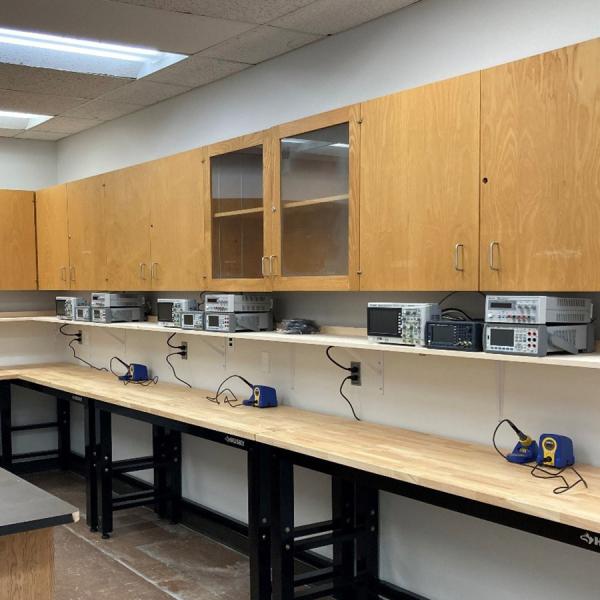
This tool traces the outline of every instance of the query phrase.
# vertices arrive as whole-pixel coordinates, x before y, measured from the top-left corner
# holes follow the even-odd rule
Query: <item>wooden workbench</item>
[[[535,479],[523,468],[502,461],[490,446],[469,443],[392,427],[321,414],[285,406],[263,410],[244,407],[234,409],[224,404],[217,405],[205,399],[214,392],[203,390],[190,390],[179,385],[163,383],[147,387],[124,384],[109,374],[69,364],[54,364],[0,369],[0,380],[21,380],[80,396],[225,433],[398,480],[411,483],[580,528],[600,531],[600,469],[578,464],[578,468],[587,481],[590,489],[579,486],[566,494],[557,496],[551,491],[557,486],[556,481]]]
[[[155,386],[125,385],[110,374],[68,364],[51,364],[0,369],[0,382],[28,385],[40,390],[84,403],[85,412],[88,501],[88,515],[96,515],[89,526],[96,531],[99,505],[103,538],[112,531],[112,511],[118,509],[112,493],[112,471],[122,465],[112,460],[111,414],[119,414],[153,424],[153,428],[178,437],[167,439],[163,455],[178,467],[170,472],[171,487],[157,488],[157,455],[153,453],[156,497],[169,496],[169,509],[158,514],[176,520],[174,506],[181,503],[181,433],[187,433],[244,450],[248,456],[248,487],[251,600],[293,600],[298,587],[308,581],[323,586],[308,598],[330,596],[356,585],[378,590],[386,598],[385,585],[379,578],[379,511],[378,492],[382,490],[597,552],[600,548],[600,468],[578,465],[590,488],[581,485],[562,495],[552,493],[558,481],[533,478],[527,468],[507,463],[488,446],[281,406],[264,410],[211,403],[206,397],[213,393],[160,382]],[[298,527],[294,524],[294,469],[297,464],[332,476],[332,520]],[[306,560],[310,549],[333,546],[333,566],[302,576],[294,575],[294,559]],[[88,442],[97,436],[94,428],[98,426],[99,445]]]

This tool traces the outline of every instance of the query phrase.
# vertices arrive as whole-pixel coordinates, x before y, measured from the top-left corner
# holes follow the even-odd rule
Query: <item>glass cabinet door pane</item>
[[[263,234],[263,150],[261,145],[212,157],[210,161],[211,175],[212,255],[212,276],[216,279],[239,278],[262,278]]]
[[[345,123],[281,139],[281,268],[282,276],[328,276],[348,274],[349,172],[349,123]]]

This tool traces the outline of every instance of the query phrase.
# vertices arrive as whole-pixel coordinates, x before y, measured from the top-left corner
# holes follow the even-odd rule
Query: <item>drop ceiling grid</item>
[[[65,35],[100,37],[112,20],[117,32],[128,32],[121,42],[156,47],[164,51],[181,52],[183,45],[191,55],[182,61],[138,80],[102,75],[92,75],[0,63],[0,109],[54,115],[52,119],[26,131],[0,130],[0,136],[36,139],[57,140],[131,113],[244,70],[262,62],[408,6],[419,0],[381,0],[374,2],[359,0],[263,0],[252,2],[240,0],[62,0],[56,0],[53,15],[34,10],[44,0],[30,0],[2,11],[0,26],[42,30]],[[73,14],[76,8],[81,12],[83,3],[88,14],[86,18],[77,20]],[[126,27],[134,16],[136,20],[135,32]],[[61,20],[68,31],[56,29]],[[65,19],[56,19],[62,9]],[[22,8],[30,4],[29,12]]]

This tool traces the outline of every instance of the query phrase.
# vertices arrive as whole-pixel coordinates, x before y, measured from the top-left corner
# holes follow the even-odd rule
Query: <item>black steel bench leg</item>
[[[86,482],[86,522],[92,532],[98,531],[98,455],[97,432],[97,418],[95,404],[94,400],[88,399],[84,399],[84,430]]]
[[[356,487],[354,483],[332,475],[332,518],[336,532],[351,532],[355,525],[355,510],[356,498],[355,493]],[[346,539],[341,541],[335,541],[333,545],[333,561],[334,575],[333,582],[336,587],[343,586],[354,579],[356,558],[354,539]],[[354,600],[357,596],[355,589],[345,588],[341,591],[335,592],[332,596],[337,600]]]
[[[108,539],[113,529],[112,478],[112,443],[111,420],[111,412],[104,410],[98,410],[98,418],[100,438],[100,459],[99,463],[100,469],[100,502],[101,530],[103,539]]]
[[[293,600],[294,595],[294,487],[293,466],[290,461],[280,457],[278,451],[272,451],[272,484],[273,488],[272,501],[272,572],[273,600]]]
[[[167,466],[169,502],[168,504],[169,510],[168,515],[172,524],[180,523],[181,517],[182,483],[181,462],[181,433],[177,431],[169,431],[167,438],[167,444],[169,461]]]
[[[250,600],[271,600],[271,558],[270,554],[271,526],[270,514],[271,498],[271,475],[270,452],[268,447],[258,444],[249,448],[247,455],[249,535],[250,582]]]
[[[2,467],[7,470],[12,470],[13,465],[12,438],[11,392],[11,385],[7,382],[1,382],[0,387],[0,429],[2,449]]]
[[[70,401],[66,399],[58,398],[56,399],[57,405],[58,441],[59,463],[61,470],[68,470],[70,466],[71,443],[70,428]]]
[[[155,512],[162,518],[166,517],[167,511],[167,467],[168,457],[166,432],[164,427],[152,425],[153,445],[154,473]]]
[[[379,575],[379,490],[362,486],[357,483],[356,494],[356,526],[365,528],[366,534],[357,539],[357,573],[366,583],[359,588],[358,600],[374,599],[379,597],[376,592]]]

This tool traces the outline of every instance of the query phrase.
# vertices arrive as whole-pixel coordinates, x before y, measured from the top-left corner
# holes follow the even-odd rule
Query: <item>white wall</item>
[[[257,130],[300,117],[512,60],[600,36],[600,1],[592,0],[424,0],[389,16],[275,59],[215,83],[63,140],[58,143],[58,176],[60,181],[67,181],[137,163]]]
[[[596,0],[425,0],[396,14],[274,60],[227,79],[61,141],[57,146],[58,180],[65,181],[132,164],[259,129],[294,118],[600,36],[600,3]],[[489,444],[490,433],[499,416],[510,415],[532,434],[552,429],[575,437],[579,459],[600,465],[598,374],[591,371],[519,366],[501,367],[463,359],[385,355],[376,351],[338,352],[339,360],[362,360],[364,385],[349,392],[362,418]],[[568,597],[580,600],[597,600],[600,578],[594,554],[386,494],[382,498],[382,576],[431,598],[449,600]],[[323,349],[236,341],[234,349],[226,349],[221,341],[189,337],[190,360],[178,364],[180,374],[197,386],[214,388],[227,373],[240,372],[249,378],[274,384],[286,404],[344,416],[348,409],[336,392],[342,374],[324,359]],[[241,519],[246,517],[244,456],[231,449],[188,438],[184,442],[184,496]],[[148,363],[165,382],[173,379],[164,361],[164,335],[109,332],[91,328],[81,352],[93,361],[104,364],[111,355]],[[360,307],[364,295],[334,294],[323,296],[297,294],[280,298],[286,311],[315,311],[350,324],[361,324]],[[327,480],[299,471],[298,521],[327,516]],[[115,456],[146,453],[151,442],[148,427],[115,418]],[[7,342],[30,332],[0,325],[0,340]],[[260,351],[268,352],[271,364],[268,374],[262,371]],[[81,448],[80,431],[74,418],[74,446]],[[61,340],[55,353],[58,359],[69,357]],[[18,167],[28,173],[32,163],[25,156]],[[551,484],[540,482],[540,494],[551,494]],[[0,188],[10,173],[0,173]]]
[[[57,161],[56,146],[54,142],[31,140],[24,140],[0,137],[0,189],[35,190],[55,184],[57,180]]]

